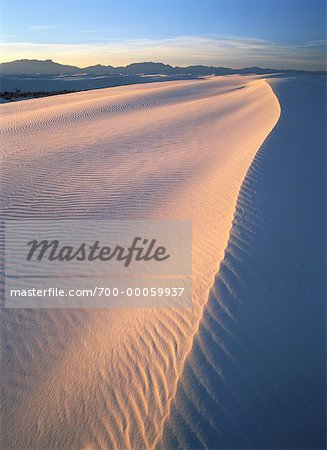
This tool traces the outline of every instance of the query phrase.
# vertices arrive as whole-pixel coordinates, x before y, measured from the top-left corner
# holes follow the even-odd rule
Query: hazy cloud
[[[289,68],[320,70],[325,68],[325,41],[311,41],[287,45],[259,39],[243,38],[228,38],[199,36],[181,36],[173,38],[159,40],[149,39],[123,40],[115,39],[79,44],[43,44],[26,42],[8,43],[2,43],[2,61],[25,58],[52,59],[59,62],[84,66],[97,63],[117,65],[123,65],[138,61],[160,61],[174,65],[202,64],[237,68],[257,65],[262,67]]]
[[[28,28],[28,31],[37,31],[48,30],[58,28],[58,25],[33,25]]]
[[[79,31],[79,33],[92,33],[99,34],[103,33],[120,32],[125,30],[121,29],[104,29],[84,30]]]

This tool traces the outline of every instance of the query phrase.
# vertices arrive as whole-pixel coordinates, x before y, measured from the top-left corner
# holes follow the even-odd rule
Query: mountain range
[[[114,67],[110,65],[97,65],[81,68],[71,65],[65,65],[54,62],[50,59],[46,60],[37,60],[24,59],[0,64],[0,74],[8,76],[44,76],[75,75],[79,74],[88,75],[153,75],[157,74],[168,75],[192,75],[196,76],[207,75],[250,74],[248,73],[265,74],[280,72],[297,72],[306,73],[325,74],[325,72],[312,72],[296,70],[284,70],[267,68],[253,67],[237,69],[199,65],[184,67],[174,67],[168,64],[149,62],[133,63],[126,66]]]

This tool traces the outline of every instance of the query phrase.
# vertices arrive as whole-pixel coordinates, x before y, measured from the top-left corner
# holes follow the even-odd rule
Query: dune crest
[[[325,355],[325,248],[322,244],[325,240],[325,140],[322,136],[326,119],[325,97],[326,87],[324,78],[309,76],[284,77],[279,75],[269,80],[278,96],[282,110],[281,118],[258,152],[248,171],[240,192],[227,247],[209,295],[191,350],[188,355],[157,448],[197,448],[242,449],[286,448],[325,449],[325,382],[326,378]]]
[[[182,81],[113,88],[1,105],[1,144],[4,149],[1,194],[4,218],[99,218],[185,219],[193,221],[193,310],[156,309],[68,310],[3,310],[3,332],[2,383],[4,444],[9,448],[153,448],[162,431],[176,387],[218,268],[224,256],[240,186],[257,151],[278,120],[280,113],[278,100],[265,80],[254,77],[232,76],[193,81]]]

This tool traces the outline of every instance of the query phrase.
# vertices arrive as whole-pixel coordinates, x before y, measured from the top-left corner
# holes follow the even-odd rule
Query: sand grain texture
[[[25,101],[1,106],[2,185],[1,196],[4,218],[30,218],[185,219],[193,221],[193,308],[181,310],[170,309],[46,310],[3,310],[3,329],[2,384],[4,445],[5,449],[84,448],[153,448],[163,432],[185,360],[190,352],[208,294],[226,247],[241,184],[258,149],[278,120],[280,112],[279,104],[270,86],[260,78],[231,76],[192,81],[182,81],[114,88]],[[228,314],[228,305],[221,306]]]
[[[159,448],[280,449],[326,449],[325,420],[326,377],[325,354],[326,235],[325,196],[326,139],[323,133],[326,121],[326,86],[324,77],[307,76],[279,77],[269,79],[281,103],[281,118],[257,154],[242,185],[227,248],[212,288],[182,374],[166,422],[162,440],[158,441]]]

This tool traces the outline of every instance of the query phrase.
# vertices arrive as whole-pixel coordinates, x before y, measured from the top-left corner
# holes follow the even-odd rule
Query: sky
[[[1,0],[1,47],[0,58],[1,62],[19,59],[51,59],[57,62],[83,67],[96,64],[119,66],[134,62],[151,61],[183,66],[199,64],[237,68],[254,66],[290,69],[326,70],[326,8],[324,0],[37,0]]]

